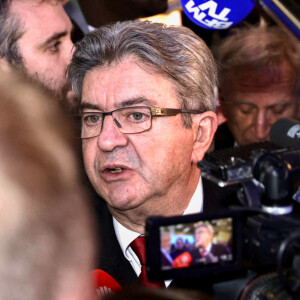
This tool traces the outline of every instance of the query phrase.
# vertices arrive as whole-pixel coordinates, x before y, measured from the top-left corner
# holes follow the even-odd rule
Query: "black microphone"
[[[277,120],[272,126],[270,132],[270,141],[280,146],[289,148],[288,147],[300,149],[300,122],[293,119],[284,118]]]

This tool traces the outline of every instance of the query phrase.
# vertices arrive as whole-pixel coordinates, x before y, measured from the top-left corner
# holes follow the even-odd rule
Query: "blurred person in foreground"
[[[66,108],[72,110],[74,103],[74,95],[66,81],[65,70],[71,59],[73,44],[71,40],[72,23],[64,10],[63,5],[66,1],[60,0],[1,0],[0,5],[0,69],[8,70],[12,69],[17,69],[33,80],[38,82],[56,99]]]
[[[98,199],[101,227],[102,244],[100,268],[109,273],[122,285],[137,281],[137,276],[145,284],[149,284],[145,275],[145,266],[135,247],[137,241],[142,241],[145,233],[145,221],[149,216],[158,215],[168,216],[195,213],[205,210],[207,191],[203,191],[202,181],[197,164],[210,148],[217,125],[215,110],[215,88],[217,84],[217,74],[216,67],[211,51],[201,39],[189,29],[184,27],[167,27],[163,24],[137,21],[127,21],[104,26],[86,35],[76,46],[68,74],[74,91],[80,102],[79,122],[81,127],[82,148],[85,167],[88,176],[98,195],[105,200]]]
[[[0,219],[0,299],[27,300],[64,300],[68,299],[79,300],[93,299],[90,272],[94,264],[95,251],[94,244],[93,217],[87,203],[88,195],[81,185],[77,168],[76,156],[73,152],[72,136],[69,124],[60,108],[40,91],[12,73],[6,73],[0,72]]]
[[[118,293],[108,295],[106,300],[142,300],[140,299],[147,300],[213,300],[213,297],[200,291],[183,289],[173,288],[175,289],[151,289],[144,287],[136,287],[132,288],[130,287],[125,289]]]
[[[300,44],[291,34],[279,26],[271,26],[262,21],[257,25],[249,25],[244,27],[232,29],[229,35],[223,39],[216,49],[216,57],[220,65],[220,108],[227,121],[219,126],[215,136],[215,149],[219,149],[236,146],[240,146],[257,142],[268,141],[270,129],[274,122],[281,118],[291,118],[295,119],[299,116],[300,102],[299,86],[300,82]]]

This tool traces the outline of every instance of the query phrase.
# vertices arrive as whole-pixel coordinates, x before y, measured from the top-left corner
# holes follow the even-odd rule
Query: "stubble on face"
[[[13,66],[23,73],[27,78],[36,83],[62,106],[66,110],[71,113],[77,112],[77,103],[75,100],[75,96],[64,74],[71,57],[72,46],[71,37],[72,24],[64,10],[61,2],[57,1],[38,1],[40,0],[27,1],[13,0],[11,7],[11,15],[19,20],[19,29],[21,33],[18,39],[15,43],[20,59]]]
[[[79,101],[77,99],[71,88],[71,85],[67,82],[61,84],[54,79],[47,78],[41,74],[36,73],[32,74],[29,71],[26,67],[23,62],[22,56],[20,56],[20,61],[13,66],[19,72],[29,81],[40,88],[45,93],[50,97],[56,101],[68,114],[72,115],[78,112]]]
[[[45,90],[52,96],[52,98],[56,99],[59,103],[64,109],[72,114],[77,113],[78,111],[78,106],[79,104],[71,88],[71,87],[70,83],[66,82],[65,83],[61,83],[53,78],[47,78],[44,74],[40,74],[36,73],[32,75],[28,73],[26,69],[27,74],[42,85]]]

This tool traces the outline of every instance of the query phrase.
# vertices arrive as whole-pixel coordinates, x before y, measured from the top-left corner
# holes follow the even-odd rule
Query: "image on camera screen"
[[[215,264],[226,262],[231,262],[233,259],[233,248],[232,244],[233,240],[233,221],[231,217],[208,220],[191,223],[182,223],[174,225],[162,226],[160,228],[161,270],[167,270],[185,268],[196,266]]]

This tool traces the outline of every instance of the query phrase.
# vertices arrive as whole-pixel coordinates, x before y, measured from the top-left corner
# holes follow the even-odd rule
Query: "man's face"
[[[269,140],[269,135],[270,129],[274,122],[281,118],[296,118],[297,114],[297,101],[295,95],[295,88],[297,75],[296,71],[288,63],[282,63],[280,66],[281,75],[277,76],[272,75],[267,69],[260,73],[250,70],[237,70],[236,75],[232,73],[228,73],[226,78],[228,92],[224,97],[222,105],[222,111],[227,119],[228,125],[238,144],[242,145]]]
[[[176,249],[180,249],[180,250],[184,248],[184,242],[182,238],[178,238],[176,241],[176,244],[175,245]]]
[[[73,44],[70,36],[72,28],[71,22],[64,10],[62,4],[50,1],[40,2],[39,0],[27,1],[16,0],[12,1],[10,13],[16,16],[21,22],[21,29],[24,33],[17,42],[17,46],[22,57],[24,68],[28,75],[36,79],[53,92],[60,99],[66,99],[67,94],[71,97],[72,93],[66,83],[65,70],[70,61],[71,57]]]
[[[147,213],[159,213],[167,215],[171,210],[170,203],[166,203],[173,189],[183,185],[187,188],[191,175],[194,136],[193,129],[184,129],[181,114],[170,117],[157,117],[152,119],[152,127],[147,131],[136,134],[122,134],[110,116],[105,117],[102,130],[100,135],[83,141],[83,152],[85,167],[89,178],[95,189],[108,203],[110,210],[125,211],[143,207]],[[93,69],[86,74],[83,84],[82,105],[83,111],[100,111],[107,112],[121,107],[146,105],[154,107],[171,108],[180,108],[179,104],[176,99],[174,88],[170,81],[163,77],[146,71],[138,66],[134,58],[128,57],[118,64],[113,66]],[[173,202],[176,203],[176,198],[171,197]]]
[[[171,247],[171,241],[170,234],[163,234],[161,238],[161,248],[164,249],[169,252]]]
[[[207,247],[212,241],[212,233],[208,231],[206,227],[198,227],[195,231],[195,247],[200,248]]]

